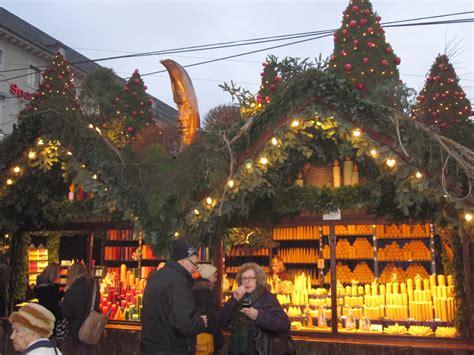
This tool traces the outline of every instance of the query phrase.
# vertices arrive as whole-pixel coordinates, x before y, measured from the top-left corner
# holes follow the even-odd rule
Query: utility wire
[[[327,30],[322,30],[289,34],[270,36],[224,42],[220,42],[209,44],[184,47],[180,47],[172,49],[129,54],[95,59],[91,59],[70,63],[71,65],[119,59],[131,58],[154,55],[180,53],[184,51],[209,50],[212,49],[233,47],[235,46],[256,44],[268,42],[272,40],[279,41],[279,40],[290,39],[306,36],[312,36],[335,31],[335,29],[331,29]],[[394,27],[389,25],[412,21],[417,21],[436,18],[455,16],[474,13],[474,11],[469,11],[467,12],[462,12],[439,15],[392,21],[380,24],[384,27]],[[5,71],[0,71],[1,72],[15,71],[19,70],[30,69],[28,68],[23,68],[12,69]]]

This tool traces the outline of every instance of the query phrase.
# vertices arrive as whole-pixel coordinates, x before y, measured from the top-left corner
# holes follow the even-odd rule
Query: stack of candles
[[[122,264],[118,273],[112,272],[105,277],[101,285],[101,294],[100,308],[103,314],[107,314],[111,309],[110,319],[119,320],[124,320],[139,321],[141,317],[143,295],[143,291],[146,285],[146,280],[137,278],[131,270],[127,270],[126,265]]]
[[[454,290],[453,277],[450,275],[447,276],[447,287],[446,284],[446,279],[444,275],[438,275],[438,285],[436,285],[436,276],[431,274],[430,281],[435,309],[435,318],[444,321],[450,321],[454,320]]]
[[[386,288],[386,302],[385,309],[386,317],[392,320],[404,320],[408,319],[408,304],[407,287],[405,283],[400,283],[396,282],[391,283],[387,283]]]
[[[410,317],[415,320],[424,321],[428,321],[433,319],[433,304],[431,294],[430,280],[426,279],[422,280],[419,276],[415,280],[415,290],[413,290],[413,283],[412,279],[408,279],[407,282],[408,293],[410,309]]]

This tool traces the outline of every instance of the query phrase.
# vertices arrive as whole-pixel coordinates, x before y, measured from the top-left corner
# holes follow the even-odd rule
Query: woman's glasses
[[[256,279],[256,277],[242,277],[241,280],[243,282],[248,282],[255,281]]]

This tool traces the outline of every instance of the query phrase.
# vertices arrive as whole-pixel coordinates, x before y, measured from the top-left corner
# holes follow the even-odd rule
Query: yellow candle
[[[398,294],[399,292],[399,284],[398,282],[394,282],[393,285],[393,292],[394,294]]]
[[[334,161],[333,172],[333,185],[335,188],[341,186],[341,174],[340,170],[339,161],[337,160]]]
[[[125,282],[126,274],[126,266],[125,264],[121,264],[120,269],[120,280],[122,283]]]
[[[423,282],[423,289],[426,290],[430,290],[430,284],[428,279],[424,279]]]
[[[401,283],[400,285],[400,289],[402,294],[406,294],[407,292],[407,288],[405,283]]]
[[[413,288],[413,281],[410,277],[408,280],[407,278],[407,286],[408,290],[412,290]]]
[[[392,283],[390,282],[386,284],[386,293],[388,294],[392,294]]]
[[[441,319],[442,321],[446,321],[448,320],[447,313],[447,300],[444,298],[442,298],[441,301]]]
[[[345,186],[350,185],[352,185],[352,178],[353,166],[353,162],[349,159],[351,158],[346,158],[346,159],[343,164],[343,177],[344,181],[343,181]]]
[[[445,298],[449,297],[447,295],[447,290],[446,286],[441,286],[442,297]]]
[[[353,167],[352,178],[352,185],[359,185],[359,176],[358,165],[356,164],[355,163]]]
[[[421,290],[422,288],[422,280],[420,278],[416,278],[418,279],[415,279],[415,289],[417,290]]]
[[[432,286],[436,286],[436,276],[437,275],[433,274],[431,275],[430,276],[430,285]]]
[[[447,278],[448,287],[449,286],[454,286],[454,280],[452,275],[448,275]]]
[[[364,288],[365,288],[365,292],[363,292],[367,295],[371,294],[371,286],[370,284],[366,284]],[[375,287],[376,289],[376,286]]]
[[[445,280],[445,276],[443,275],[438,275],[438,285],[441,286],[446,286]]]

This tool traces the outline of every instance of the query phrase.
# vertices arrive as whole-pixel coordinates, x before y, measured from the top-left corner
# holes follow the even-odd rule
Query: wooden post
[[[336,243],[335,228],[334,224],[330,224],[330,241],[329,239],[330,246],[330,274],[331,278],[330,282],[331,300],[331,314],[332,332],[333,336],[337,334],[338,325],[337,308],[337,289],[336,266]]]
[[[86,262],[88,273],[91,276],[95,276],[91,274],[92,270],[93,254],[93,250],[94,234],[92,233],[88,235],[87,246],[87,258]]]
[[[470,338],[474,337],[474,330],[473,319],[474,317],[472,313],[473,312],[472,305],[473,299],[472,301],[471,278],[473,277],[471,274],[472,271],[470,265],[470,245],[471,243],[470,236],[467,230],[463,229],[461,231],[462,255],[463,261],[464,291],[466,304],[465,305],[466,325],[465,323],[467,337]]]
[[[214,258],[214,262],[213,260],[214,265],[217,269],[217,280],[215,288],[216,293],[218,298],[217,301],[220,308],[223,302],[223,287],[224,265],[224,230],[222,227],[218,229],[216,244],[215,242],[214,247],[213,254]]]

